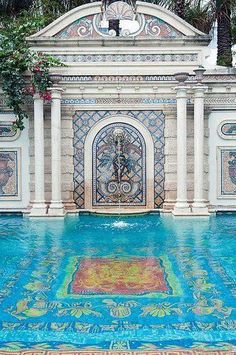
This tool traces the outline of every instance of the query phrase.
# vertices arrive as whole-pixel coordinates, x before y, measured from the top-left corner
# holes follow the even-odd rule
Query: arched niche
[[[153,140],[150,133],[143,124],[127,116],[120,116],[116,115],[100,121],[92,128],[86,137],[84,151],[84,155],[85,197],[85,208],[90,210],[95,209],[109,208],[114,209],[120,206],[124,208],[135,209],[154,209],[154,147]],[[116,197],[121,192],[118,188],[118,181],[116,169],[117,163],[117,158],[115,150],[117,146],[114,142],[113,134],[115,129],[123,130],[126,142],[123,144],[130,145],[125,151],[125,159],[135,160],[132,164],[130,172],[125,167],[119,186],[122,190],[122,196]],[[111,160],[105,164],[102,160]]]

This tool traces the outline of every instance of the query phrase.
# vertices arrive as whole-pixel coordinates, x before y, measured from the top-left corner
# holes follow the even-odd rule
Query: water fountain
[[[124,130],[121,128],[115,128],[113,132],[113,136],[116,148],[116,155],[117,159],[114,160],[113,164],[118,184],[118,220],[113,223],[113,226],[117,228],[124,228],[128,226],[128,223],[125,222],[121,220],[121,192],[122,172],[122,158],[122,148],[124,141]]]

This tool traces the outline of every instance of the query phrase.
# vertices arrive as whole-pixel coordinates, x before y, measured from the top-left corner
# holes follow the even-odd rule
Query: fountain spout
[[[122,147],[124,139],[124,133],[123,129],[119,128],[115,128],[113,132],[114,141],[117,149],[117,161],[118,165],[115,169],[117,176],[117,178],[119,185],[121,182],[122,175],[121,162]]]

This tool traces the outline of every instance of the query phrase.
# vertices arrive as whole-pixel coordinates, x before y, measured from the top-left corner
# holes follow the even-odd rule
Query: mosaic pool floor
[[[157,215],[135,217],[122,217],[123,223],[116,223],[117,217],[88,216],[68,217],[64,220],[31,220],[19,217],[0,217],[0,354],[10,350],[17,354],[23,349],[40,349],[39,355],[46,354],[47,350],[64,351],[68,354],[76,349],[99,351],[105,350],[125,352],[140,351],[144,354],[149,351],[159,354],[158,349],[163,349],[162,354],[171,354],[173,349],[190,349],[186,354],[203,354],[204,350],[218,349],[217,354],[227,354],[236,352],[236,299],[236,215],[223,215],[207,219],[175,220],[170,217],[161,218]]]

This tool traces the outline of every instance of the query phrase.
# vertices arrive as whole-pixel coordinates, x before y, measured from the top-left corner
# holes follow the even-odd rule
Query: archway
[[[85,208],[89,209],[110,208],[114,209],[120,206],[131,209],[154,209],[154,146],[152,138],[148,130],[139,122],[127,116],[113,116],[98,122],[91,130],[88,134],[85,143]]]

